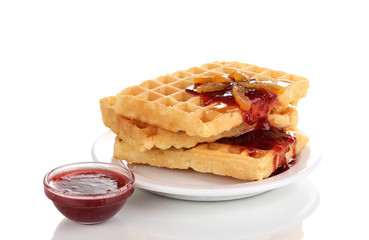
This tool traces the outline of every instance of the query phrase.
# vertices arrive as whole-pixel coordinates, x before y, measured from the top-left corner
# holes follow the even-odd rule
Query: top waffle
[[[175,132],[184,131],[189,135],[194,136],[209,137],[229,130],[243,123],[243,118],[241,112],[238,108],[219,108],[220,105],[215,104],[204,106],[199,96],[192,95],[184,90],[189,86],[192,85],[194,76],[212,76],[228,74],[235,71],[239,71],[258,81],[265,81],[284,82],[286,86],[283,94],[278,96],[278,100],[279,104],[272,111],[282,111],[290,105],[296,105],[300,98],[306,95],[309,83],[306,78],[282,72],[247,64],[235,62],[214,62],[212,63],[204,64],[200,67],[193,67],[187,70],[182,71],[178,71],[172,74],[159,77],[128,88],[119,93],[116,98],[115,110],[117,114]]]

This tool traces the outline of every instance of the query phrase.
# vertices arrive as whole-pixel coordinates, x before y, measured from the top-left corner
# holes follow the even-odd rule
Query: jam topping
[[[286,153],[290,151],[291,147],[293,148],[293,154],[292,158],[295,158],[295,154],[296,138],[292,132],[286,132],[281,129],[270,126],[267,116],[270,112],[278,103],[277,96],[283,94],[285,90],[281,83],[269,81],[258,81],[241,72],[235,71],[228,75],[220,76],[202,76],[194,78],[194,84],[186,88],[187,92],[200,96],[203,102],[203,105],[207,106],[216,103],[222,103],[230,107],[236,107],[241,110],[244,121],[250,125],[255,125],[254,130],[245,133],[237,137],[223,138],[215,142],[230,145],[238,148],[242,151],[247,151],[249,156],[256,156],[261,154],[262,150],[271,150],[276,153],[273,160],[274,164],[274,171],[279,168],[277,172],[285,171],[289,168],[289,164],[286,158]]]
[[[295,158],[295,146],[296,138],[292,132],[288,131],[284,131],[280,129],[267,125],[266,127],[262,127],[256,130],[248,132],[236,137],[224,138],[218,140],[215,142],[235,146],[239,148],[244,151],[248,151],[249,156],[255,156],[259,154],[259,149],[264,150],[273,150],[276,154],[274,160],[274,168],[276,169],[280,166],[287,165],[286,153],[290,151],[291,147],[293,148],[293,154],[292,158]]]
[[[240,146],[249,148],[253,148],[265,150],[274,150],[279,151],[289,145],[294,143],[295,139],[294,135],[288,131],[286,132],[278,128],[272,127],[263,128],[247,132],[243,134],[236,137],[224,138],[217,140],[217,142],[236,146]]]
[[[57,176],[50,181],[50,183],[54,188],[62,190],[64,193],[83,194],[87,194],[91,195],[108,193],[116,190],[126,185],[128,181],[125,177],[112,171],[105,171],[94,169],[89,170],[77,170],[72,172],[68,172]]]
[[[284,88],[278,84],[267,81],[257,81],[240,72],[234,72],[226,76],[217,76],[213,77],[207,76],[194,78],[194,85],[189,86],[186,91],[195,95],[199,95],[203,102],[204,107],[216,103],[223,103],[229,106],[237,107],[241,110],[244,120],[247,124],[252,125],[256,123],[261,119],[265,118],[270,111],[277,103],[277,95],[284,93]]]

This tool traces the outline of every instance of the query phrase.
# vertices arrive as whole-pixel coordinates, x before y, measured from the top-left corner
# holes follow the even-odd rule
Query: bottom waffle
[[[286,141],[285,151],[278,152],[274,150],[264,150],[256,148],[243,147],[232,145],[227,143],[227,139],[222,139],[217,142],[199,144],[192,148],[188,149],[182,148],[180,149],[172,148],[165,150],[155,148],[144,152],[142,152],[126,143],[118,137],[116,137],[114,148],[114,157],[118,159],[125,160],[130,163],[143,164],[147,164],[152,166],[176,169],[192,169],[199,172],[208,173],[212,173],[217,175],[228,176],[244,180],[261,180],[270,176],[276,169],[284,164],[301,152],[308,142],[308,137],[297,131],[292,133],[293,141]],[[280,145],[275,148],[280,149]]]
[[[115,104],[116,100],[115,96],[100,99],[100,107],[104,124],[108,127],[120,138],[133,147],[143,151],[149,150],[153,148],[166,149],[171,147],[180,148],[190,148],[201,142],[212,142],[224,137],[230,137],[239,135],[254,128],[254,125],[251,126],[244,123],[227,131],[217,135],[208,137],[190,136],[183,131],[175,132],[155,127],[151,125],[135,120],[131,120],[115,113]],[[294,129],[297,124],[298,119],[298,115],[295,108],[289,107],[282,113],[270,113],[268,116],[268,120],[271,125],[279,128],[288,129]]]

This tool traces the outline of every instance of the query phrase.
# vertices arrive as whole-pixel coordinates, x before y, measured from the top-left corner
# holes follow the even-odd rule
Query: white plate
[[[252,196],[274,189],[284,186],[304,177],[314,170],[319,164],[321,160],[321,153],[311,140],[308,145],[296,158],[296,162],[291,168],[284,172],[277,175],[261,181],[243,181],[227,177],[213,175],[200,173],[190,170],[176,170],[163,168],[159,168],[146,165],[142,165],[128,164],[127,166],[134,172],[136,179],[135,186],[157,194],[173,198],[188,200],[203,201],[217,201],[243,198]],[[95,161],[100,161],[104,162],[113,161],[119,164],[127,164],[123,161],[113,159],[113,147],[115,134],[109,131],[98,138],[92,148],[92,156]]]

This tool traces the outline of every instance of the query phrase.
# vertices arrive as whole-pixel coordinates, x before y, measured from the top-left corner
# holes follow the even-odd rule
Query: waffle
[[[199,67],[193,67],[184,71],[178,71],[172,74],[159,77],[151,80],[145,81],[138,85],[130,87],[117,94],[115,108],[116,113],[130,119],[134,119],[154,126],[174,132],[184,131],[187,135],[204,137],[208,137],[220,134],[242,124],[243,118],[240,110],[235,107],[220,108],[221,105],[214,104],[207,106],[203,106],[200,97],[189,93],[184,90],[189,86],[192,85],[194,76],[212,76],[228,74],[234,71],[239,71],[244,73],[258,81],[263,81],[268,80],[276,82],[282,82],[286,85],[284,94],[278,96],[278,104],[273,111],[277,112],[281,112],[290,105],[296,106],[300,98],[306,95],[309,83],[306,78],[282,72],[247,64],[235,62],[215,62],[206,64]]]
[[[119,115],[115,114],[115,106],[116,98],[112,96],[100,99],[100,106],[104,124],[128,144],[134,148],[144,151],[152,149],[152,148],[167,149],[171,147],[180,148],[190,148],[201,142],[212,142],[224,137],[231,137],[236,136],[253,129],[254,125],[252,126],[243,123],[239,126],[235,127],[230,130],[214,136],[207,137],[191,136],[187,135],[184,131],[174,132],[156,127],[136,120],[131,120]],[[269,114],[268,119],[271,125],[277,127],[285,129],[294,129],[297,123],[297,111],[293,108],[289,108],[282,113],[273,113]]]
[[[114,158],[124,160],[130,163],[143,164],[148,164],[152,166],[179,169],[192,169],[199,172],[208,173],[212,173],[218,175],[228,176],[244,180],[261,180],[270,176],[283,162],[273,150],[257,150],[257,154],[251,154],[243,149],[235,146],[215,142],[198,144],[197,146],[189,149],[181,149],[171,148],[166,150],[154,149],[145,152],[141,152],[123,141],[117,136],[114,146]],[[289,150],[285,155],[287,159],[293,158],[294,152],[297,154],[307,145],[308,138],[299,132],[295,132],[296,140],[295,149],[291,145]]]

